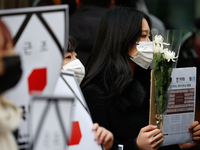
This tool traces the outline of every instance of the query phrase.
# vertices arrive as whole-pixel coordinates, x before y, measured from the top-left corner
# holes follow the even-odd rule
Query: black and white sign
[[[0,13],[1,20],[6,24],[9,29],[14,40],[15,50],[19,54],[22,61],[22,65],[23,73],[22,77],[17,85],[6,93],[13,101],[15,103],[22,108],[22,120],[19,129],[18,141],[20,149],[24,149],[28,140],[29,135],[27,128],[27,117],[29,110],[29,105],[30,97],[35,94],[40,95],[52,94],[54,90],[57,80],[59,76],[62,65],[63,59],[63,52],[67,50],[68,30],[68,5],[61,5],[59,6],[33,7],[31,8],[13,9],[1,10]]]
[[[67,143],[68,145],[66,150],[103,150],[102,146],[98,145],[96,140],[94,140],[95,132],[96,131],[92,131],[92,129],[93,123],[86,103],[81,90],[74,74],[74,72],[68,71],[61,71],[61,74],[56,85],[56,87],[54,93],[55,96],[59,95],[62,96],[74,96],[75,100],[74,101],[73,107],[72,124],[72,132]]]
[[[66,140],[67,142],[67,138],[71,131],[71,120],[73,104],[74,98],[69,97],[41,96],[37,96],[32,99],[30,107],[29,129],[30,141],[29,149],[32,150],[63,150],[65,149],[67,145]]]

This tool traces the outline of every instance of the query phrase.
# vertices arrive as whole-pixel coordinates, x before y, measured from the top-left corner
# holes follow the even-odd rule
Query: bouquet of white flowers
[[[168,91],[169,86],[171,82],[171,76],[173,65],[177,56],[175,56],[175,52],[172,51],[167,48],[170,44],[168,43],[163,42],[164,38],[160,35],[155,35],[155,37],[153,43],[153,49],[154,53],[153,57],[154,77],[155,92],[156,102],[155,100],[156,106],[156,123],[158,127],[158,128],[162,130],[162,123],[163,115],[166,110],[167,109],[169,96]]]

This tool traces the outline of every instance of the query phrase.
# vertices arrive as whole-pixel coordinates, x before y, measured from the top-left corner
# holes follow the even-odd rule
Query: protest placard
[[[55,96],[59,95],[60,96],[74,96],[73,112],[72,119],[72,130],[71,135],[68,141],[67,142],[67,149],[65,150],[74,150],[81,149],[86,150],[84,149],[91,150],[101,150],[104,148],[97,144],[97,141],[94,140],[95,132],[96,131],[92,131],[92,129],[93,123],[86,103],[81,90],[75,77],[74,72],[70,71],[62,71],[57,83],[56,86],[54,93]]]
[[[34,96],[31,101],[30,104],[30,111],[29,124],[28,122],[29,127],[28,129],[30,137],[29,140],[29,150],[63,150],[66,148],[67,142],[66,144],[67,138],[70,136],[66,136],[70,133],[71,129],[71,120],[73,104],[74,98],[70,97],[61,97],[55,96],[57,97],[50,95],[52,96]]]
[[[168,104],[167,109],[163,116],[163,129],[164,141],[162,144],[162,146],[184,143],[192,142],[192,131],[189,130],[189,126],[194,122],[195,118],[196,93],[196,70],[195,66],[190,68],[177,68],[173,69],[172,74],[171,76],[172,80],[170,87],[169,96],[169,100]],[[156,121],[155,114],[156,116],[155,97],[153,76],[153,72],[152,71],[151,84],[151,89],[150,110],[150,118],[149,123],[152,124],[156,125]]]
[[[26,146],[27,141],[29,136],[27,128],[28,117],[27,119],[30,97],[34,94],[40,95],[47,94],[52,94],[54,90],[57,80],[59,76],[62,64],[63,58],[63,53],[67,48],[68,24],[68,5],[60,5],[62,6],[57,6],[35,7],[31,8],[9,9],[0,11],[0,15],[1,19],[8,27],[14,40],[15,50],[20,56],[22,63],[22,67],[23,73],[21,78],[17,85],[6,93],[13,101],[16,104],[21,107],[22,111],[22,118],[21,123],[19,127],[18,138],[19,148],[23,150]]]

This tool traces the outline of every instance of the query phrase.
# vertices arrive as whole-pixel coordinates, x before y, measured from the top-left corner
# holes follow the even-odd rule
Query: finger
[[[160,133],[160,130],[159,129],[155,129],[151,131],[149,131],[149,137],[153,137]]]
[[[197,126],[193,128],[193,132],[199,131],[200,129],[200,125],[198,124]]]
[[[95,135],[95,140],[98,140],[103,130],[103,128],[102,127],[98,127],[98,128]]]
[[[198,136],[200,136],[200,130],[197,131],[193,133],[193,137]]]
[[[103,145],[105,145],[111,140],[113,140],[113,135],[110,131],[106,136],[103,142]]]
[[[98,123],[94,123],[92,129],[94,131],[98,129],[99,125]]]
[[[102,144],[107,134],[107,131],[103,130],[102,129],[102,133],[100,135],[98,142],[98,144]]]
[[[179,144],[180,148],[183,149],[189,149],[193,147],[194,147],[200,143],[198,142],[193,141],[192,143],[187,143]]]
[[[152,145],[153,148],[155,149],[161,146],[161,145],[164,140],[162,136],[159,140],[155,141]]]
[[[149,125],[144,127],[141,129],[141,132],[145,133],[143,132],[148,132],[157,128],[157,126],[153,125]]]
[[[193,140],[196,141],[200,141],[200,136],[193,136]]]
[[[194,121],[190,126],[189,128],[190,130],[194,128],[198,125],[199,125],[199,122],[198,121]]]
[[[162,142],[160,144],[153,146],[153,149],[157,150],[157,149],[161,146]],[[164,141],[164,140],[163,139],[163,141]]]
[[[157,135],[153,137],[153,141],[156,142],[160,140],[162,137],[163,139],[163,135],[164,134],[161,133],[157,134]]]

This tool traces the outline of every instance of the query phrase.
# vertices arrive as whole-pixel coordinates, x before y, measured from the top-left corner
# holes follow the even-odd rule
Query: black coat
[[[98,83],[101,79],[101,77],[98,77],[87,85],[87,87],[83,89],[83,94],[85,98],[89,108],[93,121],[99,123],[99,125],[104,127],[109,130],[113,133],[115,139],[115,143],[124,145],[124,150],[131,150],[135,149],[134,140],[136,139],[141,128],[147,126],[149,121],[149,107],[150,75],[150,71],[141,70],[139,74],[135,74],[134,78],[124,90],[121,97],[117,96],[112,99],[105,98],[106,88]],[[166,149],[175,150],[180,148],[177,144],[173,146],[161,148],[162,149]],[[114,146],[113,149],[117,149]],[[149,77],[148,74],[146,74],[149,73]]]
[[[69,35],[70,35],[76,39],[78,45],[77,46],[77,53],[78,57],[83,64],[84,65],[86,64],[87,60],[92,49],[96,38],[97,30],[98,25],[103,14],[106,12],[107,8],[95,6],[82,6],[81,8],[77,9],[75,13],[70,16],[69,21]]]

